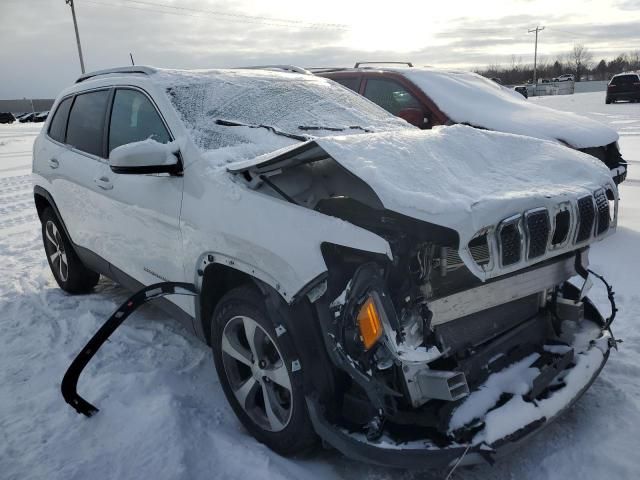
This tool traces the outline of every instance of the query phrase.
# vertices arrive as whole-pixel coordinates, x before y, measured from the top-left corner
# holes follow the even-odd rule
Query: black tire
[[[287,337],[288,333],[276,334],[274,323],[269,317],[260,292],[255,286],[247,285],[230,290],[220,301],[213,314],[211,324],[211,342],[216,370],[225,395],[236,415],[246,429],[259,441],[281,455],[293,455],[309,451],[316,443],[317,438],[310,420],[306,406],[302,385],[301,370],[292,373],[292,363],[298,359],[291,342]],[[259,416],[260,406],[260,398],[262,398],[262,408],[266,410],[264,404],[264,396],[267,392],[265,382],[271,382],[264,376],[262,382],[255,379],[261,375],[252,369],[258,367],[258,361],[250,355],[254,362],[253,367],[244,366],[233,357],[223,352],[223,335],[228,335],[224,327],[231,329],[240,317],[254,320],[263,330],[261,334],[268,347],[275,345],[277,352],[282,358],[286,371],[289,376],[291,390],[283,402],[289,405],[288,423],[279,431],[271,431],[252,417]],[[240,403],[235,393],[250,381],[257,385],[253,410],[251,416]],[[242,379],[231,373],[230,363],[244,368],[248,378]],[[245,353],[250,354],[248,342],[244,347]],[[265,341],[263,332],[267,333],[269,338]],[[270,388],[279,387],[274,381]],[[239,386],[233,387],[232,382]]]
[[[62,290],[72,294],[80,294],[90,292],[99,281],[100,275],[89,269],[80,261],[57,216],[51,207],[46,207],[41,216],[42,230],[42,235],[45,251],[50,268],[57,283]],[[63,260],[66,259],[66,266]]]
[[[608,98],[606,98],[605,101],[606,104],[611,104],[612,102],[612,100]]]

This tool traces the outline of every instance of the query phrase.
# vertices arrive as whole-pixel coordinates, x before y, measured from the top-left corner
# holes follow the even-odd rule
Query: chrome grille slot
[[[483,266],[489,264],[490,260],[490,253],[487,233],[474,238],[470,241],[468,245],[470,253],[473,259],[478,265]]]
[[[527,232],[528,249],[526,257],[530,259],[540,257],[546,253],[550,230],[550,221],[548,212],[545,208],[540,208],[525,213],[525,224]]]
[[[597,211],[596,235],[600,235],[608,230],[610,221],[610,216],[609,203],[606,195],[604,190],[597,190],[594,195]]]
[[[595,209],[592,195],[579,198],[577,203],[578,209],[578,225],[575,243],[580,243],[589,239],[592,233],[595,219]]]
[[[555,226],[551,244],[555,246],[562,244],[566,241],[570,230],[571,222],[571,216],[569,210],[561,210],[556,214],[555,219]]]
[[[498,226],[498,240],[500,251],[501,264],[504,266],[512,265],[519,262],[522,256],[522,237],[520,223],[521,217],[518,215],[505,220]]]

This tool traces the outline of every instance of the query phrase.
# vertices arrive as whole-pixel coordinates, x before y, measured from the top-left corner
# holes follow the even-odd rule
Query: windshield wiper
[[[275,134],[300,141],[306,141],[310,139],[310,137],[303,135],[299,135],[281,131],[272,126],[268,125],[260,124],[248,124],[226,120],[220,119],[216,119],[215,122],[217,125],[233,127],[263,128]]]
[[[313,126],[298,126],[298,130],[309,131],[325,130],[330,131],[344,131],[350,129],[361,130],[370,134],[372,131],[363,127],[359,126],[349,126],[345,128],[339,127],[314,126]]]

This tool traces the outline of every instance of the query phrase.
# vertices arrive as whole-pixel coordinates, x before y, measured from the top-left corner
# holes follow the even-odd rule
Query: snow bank
[[[618,140],[617,132],[604,124],[572,113],[562,112],[531,103],[519,94],[475,73],[456,71],[448,71],[426,68],[406,68],[397,70],[421,88],[450,119],[457,123],[464,123],[479,127],[497,131],[526,135],[547,140],[561,141],[575,148],[583,148],[606,145]]]

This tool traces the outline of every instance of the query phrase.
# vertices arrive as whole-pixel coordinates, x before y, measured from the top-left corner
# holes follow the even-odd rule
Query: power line
[[[131,3],[169,8],[179,10],[184,10],[210,14],[218,16],[222,16],[240,18],[244,19],[259,20],[282,23],[288,23],[308,26],[311,27],[320,27],[325,28],[329,27],[342,29],[346,28],[346,25],[334,23],[326,23],[306,22],[298,20],[285,19],[279,18],[247,15],[225,12],[218,10],[198,9],[190,7],[178,6],[154,2],[139,0],[122,0]]]
[[[313,23],[281,18],[255,16],[225,12],[217,10],[207,10],[188,7],[165,4],[140,0],[121,0],[127,2],[125,3],[106,3],[93,0],[84,0],[84,2],[97,5],[126,8],[180,16],[200,18],[203,15],[222,17],[229,21],[233,22],[255,24],[270,26],[292,28],[318,29],[333,30],[346,30],[350,27],[342,24],[330,23]],[[125,4],[127,3],[134,3],[135,5]]]

